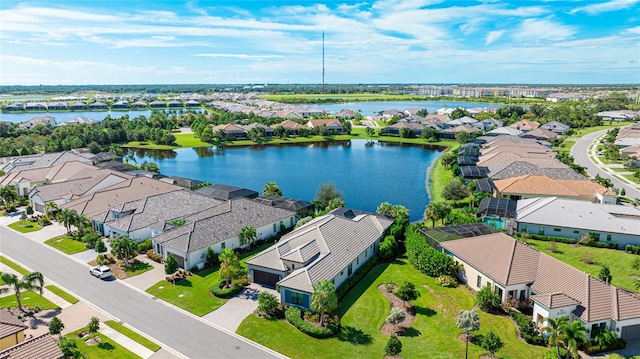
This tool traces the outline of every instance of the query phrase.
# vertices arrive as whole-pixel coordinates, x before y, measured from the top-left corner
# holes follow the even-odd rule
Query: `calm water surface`
[[[374,212],[381,202],[385,201],[406,206],[410,210],[411,221],[420,219],[429,200],[425,185],[427,168],[440,153],[436,150],[421,146],[402,145],[363,140],[354,140],[328,143],[301,144],[277,146],[253,146],[225,148],[218,150],[214,148],[182,149],[171,151],[136,151],[138,164],[145,160],[156,162],[163,174],[180,176],[248,188],[260,192],[266,182],[276,182],[285,196],[312,201],[321,183],[333,182],[342,193],[348,207]]]
[[[497,104],[473,102],[451,101],[373,101],[371,102],[354,102],[335,104],[315,104],[311,106],[326,110],[330,113],[335,113],[345,109],[359,111],[364,116],[368,116],[383,111],[394,109],[402,111],[409,108],[414,108],[427,109],[430,114],[435,112],[438,109],[446,107],[451,108],[461,107],[466,108],[483,107],[502,107],[502,104]]]

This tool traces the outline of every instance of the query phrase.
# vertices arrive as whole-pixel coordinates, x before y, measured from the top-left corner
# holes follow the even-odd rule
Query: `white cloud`
[[[498,30],[494,31],[490,31],[487,35],[485,43],[485,45],[489,45],[497,40],[503,35],[505,31],[503,30]]]
[[[598,14],[606,12],[616,11],[630,8],[637,4],[640,0],[612,0],[604,2],[592,4],[575,8],[570,11],[570,14],[575,14],[579,12],[585,12],[592,15]]]
[[[284,56],[276,55],[261,55],[239,54],[233,54],[213,53],[202,53],[200,54],[196,54],[192,56],[218,58],[224,58],[245,59],[268,59],[281,58]]]
[[[573,36],[577,31],[574,27],[562,24],[545,19],[527,19],[522,22],[520,26],[513,35],[513,38],[518,41],[535,41],[552,40],[554,41],[567,39]]]

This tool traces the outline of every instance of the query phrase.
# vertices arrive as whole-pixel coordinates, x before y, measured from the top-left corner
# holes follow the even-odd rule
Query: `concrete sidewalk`
[[[152,356],[154,352],[145,347],[121,333],[108,326],[104,323],[100,323],[100,327],[99,332],[103,334],[142,358],[147,359]]]

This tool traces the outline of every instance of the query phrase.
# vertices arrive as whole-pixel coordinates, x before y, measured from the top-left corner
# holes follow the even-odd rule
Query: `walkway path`
[[[217,310],[203,316],[203,319],[222,327],[230,331],[235,332],[245,318],[256,310],[258,305],[258,294],[263,291],[269,292],[280,299],[280,294],[274,290],[252,283],[246,288],[231,299]]]

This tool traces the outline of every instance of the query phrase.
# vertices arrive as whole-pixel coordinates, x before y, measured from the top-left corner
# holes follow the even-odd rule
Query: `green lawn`
[[[42,309],[59,309],[59,307],[39,294],[35,292],[31,291],[25,291],[21,293],[21,302],[22,306],[38,306]],[[12,294],[0,298],[0,308],[13,307],[17,307],[16,295]]]
[[[20,221],[15,222],[8,225],[8,227],[13,229],[19,232],[24,233],[32,232],[37,231],[42,229],[43,227],[34,222],[20,220]]]
[[[142,336],[134,331],[123,325],[113,320],[108,321],[104,322],[106,325],[119,332],[145,347],[154,352],[158,351],[161,347],[157,344]]]
[[[566,139],[566,140],[562,142],[562,144],[558,147],[557,151],[560,152],[565,152],[570,153],[570,152],[572,148],[575,144],[576,143],[574,140]]]
[[[109,359],[113,358],[124,359],[130,359],[141,358],[132,352],[100,333],[95,334],[100,337],[100,342],[95,345],[87,345],[84,338],[76,338],[75,335],[87,330],[86,327],[69,334],[68,337],[73,339],[76,342],[78,350],[83,353],[89,358],[94,359]]]
[[[182,147],[206,147],[211,146],[211,144],[200,140],[201,139],[196,138],[194,134],[192,133],[190,134],[177,134],[175,135],[176,139],[175,143],[179,146]]]
[[[597,277],[602,265],[608,265],[613,277],[611,284],[631,290],[637,290],[634,286],[634,280],[630,276],[635,274],[630,267],[633,260],[639,256],[630,254],[620,250],[581,246],[575,247],[569,244],[557,243],[558,253],[552,253],[548,251],[549,246],[549,242],[534,240],[526,240],[531,246],[572,266]],[[586,252],[592,253],[593,257],[593,264],[587,264],[580,262]]]
[[[621,176],[635,183],[640,184],[640,179],[639,179],[632,174],[625,174]]]
[[[72,236],[62,235],[46,240],[44,243],[69,255],[81,252],[88,250],[84,243],[80,241],[75,240]]]
[[[79,302],[79,300],[70,294],[63,290],[53,285],[46,285],[45,288],[72,304]]]
[[[132,264],[131,266],[124,268],[124,270],[127,275],[127,277],[132,277],[153,269],[152,265],[148,263],[140,261],[135,264]]]
[[[444,288],[436,284],[434,279],[425,276],[412,267],[406,260],[399,260],[391,264],[377,266],[340,301],[337,312],[342,318],[342,328],[338,337],[322,340],[312,338],[300,332],[285,321],[260,318],[252,314],[244,320],[237,333],[293,358],[380,358],[384,356],[384,347],[388,338],[379,332],[389,312],[389,302],[377,289],[378,284],[390,282],[400,283],[405,280],[414,282],[422,295],[414,303],[417,308],[417,315],[408,334],[400,338],[403,344],[402,356],[406,358],[428,357],[433,358],[464,358],[465,344],[456,338],[461,332],[455,325],[455,319],[460,309],[471,309],[474,305],[474,298],[463,286],[455,289]],[[491,330],[498,334],[506,345],[497,355],[515,358],[541,358],[546,348],[528,345],[517,340],[514,324],[505,316],[492,315],[480,312],[481,328],[478,334],[484,334]],[[469,347],[469,358],[475,358],[488,353],[472,343]]]
[[[215,266],[201,271],[188,278],[176,282],[176,284],[163,280],[155,284],[145,291],[150,294],[188,311],[195,315],[202,316],[217,309],[229,300],[216,297],[210,293],[210,288],[220,280],[219,267]],[[242,264],[246,266],[245,261],[270,246],[266,244],[251,252],[240,256]]]
[[[570,138],[579,138],[591,133],[602,130],[629,125],[635,124],[635,122],[614,122],[611,124],[606,124],[601,126],[597,126],[580,129],[576,129]]]
[[[0,256],[0,262],[4,264],[13,269],[19,273],[23,275],[29,274],[30,272],[21,266],[17,264],[3,256]]]
[[[610,167],[609,166],[609,170],[610,170],[614,172],[622,172],[622,173],[626,172],[629,173],[634,171],[626,168]]]

